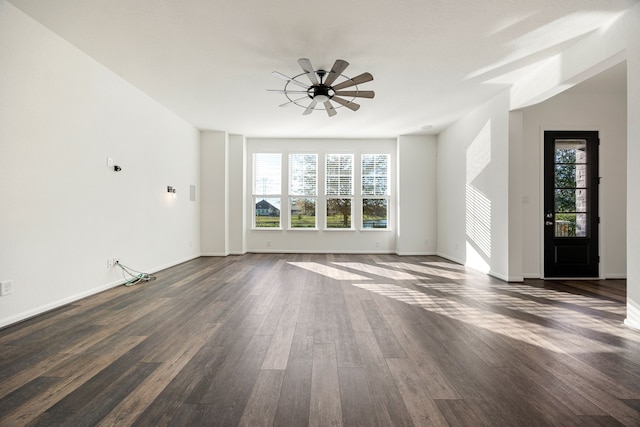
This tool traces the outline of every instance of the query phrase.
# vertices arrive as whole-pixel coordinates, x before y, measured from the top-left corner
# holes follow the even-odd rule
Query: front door
[[[545,131],[544,140],[544,274],[546,278],[562,277],[583,278],[594,278],[599,276],[598,226],[599,222],[598,211],[598,150],[599,140],[597,131]]]

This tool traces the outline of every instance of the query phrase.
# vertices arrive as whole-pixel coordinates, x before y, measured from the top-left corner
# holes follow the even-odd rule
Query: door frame
[[[539,235],[539,277],[545,280],[545,227],[543,219],[545,213],[544,208],[545,186],[544,188],[545,176],[545,158],[544,154],[545,146],[545,132],[561,130],[566,131],[591,131],[598,132],[599,137],[602,138],[602,130],[599,126],[589,125],[570,125],[547,124],[539,126],[539,175],[538,216],[537,216]],[[598,271],[598,279],[604,279],[605,264],[606,261],[602,255],[602,246],[603,242],[602,229],[602,212],[601,205],[602,197],[598,197],[598,211],[601,221],[597,231],[598,235],[598,256],[600,260]],[[580,277],[563,277],[562,279],[588,280],[588,278]]]

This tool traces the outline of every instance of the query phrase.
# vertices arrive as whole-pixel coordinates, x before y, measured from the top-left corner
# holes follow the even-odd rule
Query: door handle
[[[553,221],[545,221],[545,225],[550,226],[554,224]]]
[[[547,213],[545,216],[545,217],[550,219],[553,218],[553,213]]]

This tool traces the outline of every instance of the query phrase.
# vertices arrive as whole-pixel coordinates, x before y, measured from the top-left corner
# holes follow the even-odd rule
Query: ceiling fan
[[[336,60],[330,71],[320,69],[314,70],[310,60],[306,58],[300,58],[298,62],[304,72],[291,78],[277,71],[272,72],[273,75],[286,81],[285,85],[283,90],[269,90],[275,92],[284,93],[289,101],[279,106],[283,107],[294,104],[306,109],[302,115],[309,115],[315,110],[325,110],[330,117],[337,114],[336,109],[342,107],[346,107],[356,112],[361,106],[354,102],[355,98],[374,98],[374,91],[368,90],[359,90],[358,85],[374,80],[372,76],[368,71],[350,79],[341,73],[349,66],[348,62],[340,59]],[[311,84],[303,83],[297,79],[305,75]],[[340,105],[334,107],[331,101]],[[340,79],[338,85],[333,83]],[[343,90],[351,87],[351,90]],[[295,85],[296,89],[291,88]]]

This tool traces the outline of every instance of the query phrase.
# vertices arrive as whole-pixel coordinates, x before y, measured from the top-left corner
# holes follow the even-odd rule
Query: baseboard
[[[627,317],[624,321],[624,325],[630,328],[635,330],[640,331],[640,323],[637,323],[632,321],[628,318]]]
[[[85,298],[124,284],[127,281],[123,278],[73,295],[26,311],[4,319],[0,319],[0,329],[24,321],[52,310],[54,310]],[[201,256],[197,254],[163,265],[147,270],[146,273],[154,273],[177,265],[192,260]]]
[[[633,329],[640,330],[640,306],[633,301],[627,299],[627,315],[624,321],[624,325],[629,327]]]
[[[0,328],[3,328],[19,322],[24,321],[36,316],[61,307],[82,299],[121,285],[125,283],[124,278],[115,282],[113,282],[70,296],[18,314],[10,317],[6,318],[0,320]]]
[[[363,254],[361,255],[374,254],[394,254],[394,251],[384,250],[373,251],[351,250],[301,250],[279,249],[251,249],[246,252],[251,253],[262,253],[285,254],[349,254],[356,255]]]
[[[509,276],[494,272],[495,271],[489,271],[487,274],[500,280],[506,282],[524,282],[524,277],[522,276]]]
[[[627,275],[625,274],[608,274],[606,275],[605,276],[605,280],[608,279],[614,280],[619,279],[627,279]]]
[[[395,252],[396,255],[401,256],[434,256],[438,253],[431,251],[427,252]]]
[[[448,255],[438,252],[437,251],[434,255],[438,256],[445,259],[461,265],[464,265],[464,261]]]

